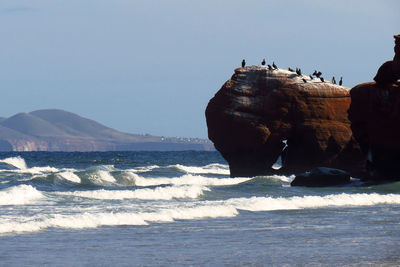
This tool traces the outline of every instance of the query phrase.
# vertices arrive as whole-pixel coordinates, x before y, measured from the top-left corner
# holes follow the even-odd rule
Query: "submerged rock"
[[[291,182],[291,186],[297,186],[318,187],[335,186],[342,185],[350,183],[350,175],[348,172],[341,170],[332,168],[318,167],[308,172],[296,175],[295,179]]]
[[[296,172],[309,170],[322,165],[348,170],[357,169],[362,160],[358,145],[352,137],[350,122],[347,117],[347,111],[350,104],[350,96],[348,88],[322,81],[317,78],[312,79],[308,76],[299,75],[294,72],[279,69],[275,70],[269,70],[264,66],[251,66],[236,69],[234,75],[222,87],[210,101],[206,110],[206,115],[209,138],[213,141],[216,148],[228,162],[232,177],[241,176],[255,176],[273,172],[271,168],[280,155],[282,159],[281,172]],[[285,139],[287,146],[283,151]]]

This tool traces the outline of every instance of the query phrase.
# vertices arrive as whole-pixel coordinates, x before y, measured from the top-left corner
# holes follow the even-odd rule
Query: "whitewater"
[[[365,184],[354,178],[352,184],[339,187],[319,188],[290,187],[295,175],[279,175],[233,178],[229,177],[229,167],[217,152],[187,152],[114,152],[92,153],[0,153],[0,250],[3,261],[0,265],[113,265],[146,266],[175,265],[232,265],[236,266],[295,265],[395,265],[399,263],[398,245],[400,241],[400,182],[377,185]]]

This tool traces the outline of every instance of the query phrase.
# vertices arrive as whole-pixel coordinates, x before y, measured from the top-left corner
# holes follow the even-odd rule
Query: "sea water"
[[[400,182],[378,185],[363,184],[355,179],[349,186],[321,188],[290,187],[290,183],[295,176],[269,176],[230,178],[228,165],[217,152],[132,152],[64,153],[34,152],[30,153],[0,153],[0,266],[7,266],[252,266],[337,266],[400,265]]]

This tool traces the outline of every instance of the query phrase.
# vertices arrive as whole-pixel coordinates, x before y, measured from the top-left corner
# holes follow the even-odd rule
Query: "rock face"
[[[300,76],[293,72],[279,69],[275,70],[269,70],[263,66],[250,66],[236,69],[234,75],[222,87],[209,102],[206,111],[209,138],[213,141],[216,148],[229,163],[231,176],[252,176],[272,173],[271,167],[280,155],[282,159],[282,172],[292,172],[305,171],[320,166],[332,167],[350,170],[360,166],[361,156],[358,145],[353,139],[347,114],[350,103],[349,89],[341,86],[322,81],[317,78],[312,79],[307,76]],[[283,140],[287,140],[287,147],[283,150],[285,146]]]
[[[385,62],[379,69],[377,74],[374,79],[376,82],[365,83],[355,86],[351,91],[351,97],[352,101],[349,111],[349,118],[351,121],[351,126],[354,136],[358,142],[367,161],[366,168],[368,172],[365,178],[377,180],[400,180],[400,84],[397,79],[400,79],[400,35],[395,35],[395,55],[394,60]]]
[[[350,183],[350,174],[347,172],[342,170],[330,168],[319,167],[319,168],[314,169],[309,172],[296,175],[295,179],[291,182],[291,186],[298,186],[317,187],[336,186],[340,185],[344,185]]]

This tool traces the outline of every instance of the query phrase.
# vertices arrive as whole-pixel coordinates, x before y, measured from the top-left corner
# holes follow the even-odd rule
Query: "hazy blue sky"
[[[17,113],[49,108],[60,108],[96,120],[106,125],[125,132],[170,136],[207,137],[204,111],[209,100],[232,74],[244,57],[249,65],[258,64],[265,57],[268,63],[274,60],[279,67],[301,67],[304,73],[310,73],[315,69],[321,70],[326,78],[344,76],[344,86],[351,87],[362,82],[371,81],[381,63],[393,57],[393,34],[400,33],[400,1],[394,0],[293,1],[217,0],[190,1],[84,0],[0,0],[0,116],[7,117]]]

